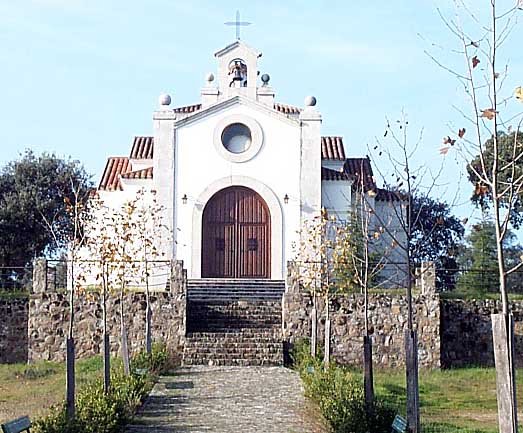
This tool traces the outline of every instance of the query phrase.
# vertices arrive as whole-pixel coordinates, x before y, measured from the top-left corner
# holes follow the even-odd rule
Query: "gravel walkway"
[[[154,387],[145,404],[132,425],[127,428],[126,433],[208,432],[225,433],[243,433],[247,432],[268,433],[323,433],[327,431],[317,417],[311,414],[312,410],[303,395],[303,390],[300,379],[296,372],[282,367],[210,367],[197,366],[178,368],[173,376],[162,377]]]

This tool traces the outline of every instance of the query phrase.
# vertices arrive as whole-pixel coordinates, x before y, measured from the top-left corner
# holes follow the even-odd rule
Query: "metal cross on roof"
[[[247,26],[251,24],[250,22],[240,21],[240,13],[238,9],[236,12],[236,20],[234,21],[225,22],[224,24],[230,26],[234,25],[235,27],[236,25],[236,39],[240,41],[240,27],[243,26]]]

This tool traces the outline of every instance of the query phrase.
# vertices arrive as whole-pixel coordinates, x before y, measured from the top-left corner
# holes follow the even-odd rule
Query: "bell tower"
[[[262,54],[246,44],[242,40],[238,40],[214,54],[218,61],[218,81],[219,99],[227,99],[233,96],[241,95],[256,99],[257,91],[258,59]]]

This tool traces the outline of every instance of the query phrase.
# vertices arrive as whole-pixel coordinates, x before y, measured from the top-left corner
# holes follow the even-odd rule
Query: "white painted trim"
[[[246,96],[242,95],[237,95],[227,99],[223,100],[194,112],[186,115],[186,117],[178,117],[174,124],[174,128],[179,128],[198,121],[208,116],[222,111],[236,105],[244,105],[257,110],[268,115],[278,119],[291,125],[297,126],[301,123],[295,118],[291,118],[275,109]]]
[[[251,117],[243,114],[232,114],[221,119],[215,127],[213,141],[216,150],[221,157],[231,162],[240,163],[248,161],[257,155],[263,144],[263,132],[261,127],[257,121]],[[225,148],[222,141],[222,134],[226,127],[234,123],[239,123],[248,127],[251,135],[251,144],[244,152],[238,153],[232,153]]]
[[[201,278],[202,246],[202,223],[203,213],[205,206],[215,193],[225,188],[233,186],[244,186],[253,190],[259,194],[265,201],[269,209],[271,221],[271,273],[270,278],[279,280],[284,278],[283,269],[283,253],[284,249],[283,240],[283,217],[281,204],[275,193],[265,184],[253,178],[239,175],[232,175],[218,180],[209,185],[199,196],[194,205],[192,223],[192,243],[191,278]]]

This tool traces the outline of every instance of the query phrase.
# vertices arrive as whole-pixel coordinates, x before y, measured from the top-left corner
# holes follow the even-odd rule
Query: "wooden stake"
[[[364,388],[366,409],[368,414],[372,413],[374,402],[374,395],[373,376],[372,345],[372,341],[371,337],[367,335],[363,337],[364,343]]]
[[[405,333],[406,357],[406,368],[407,390],[407,417],[409,432],[412,433],[420,433],[419,401],[418,368],[417,332],[407,330]]]
[[[67,338],[66,341],[66,416],[68,420],[74,419],[75,415],[75,353],[74,338]]]
[[[314,357],[316,356],[317,338],[317,311],[315,306],[313,306],[311,313],[311,322],[312,327],[311,334],[311,356]]]
[[[515,376],[514,353],[514,323],[512,314],[491,314],[496,375],[499,429],[499,433],[517,433],[517,416],[516,395]]]

